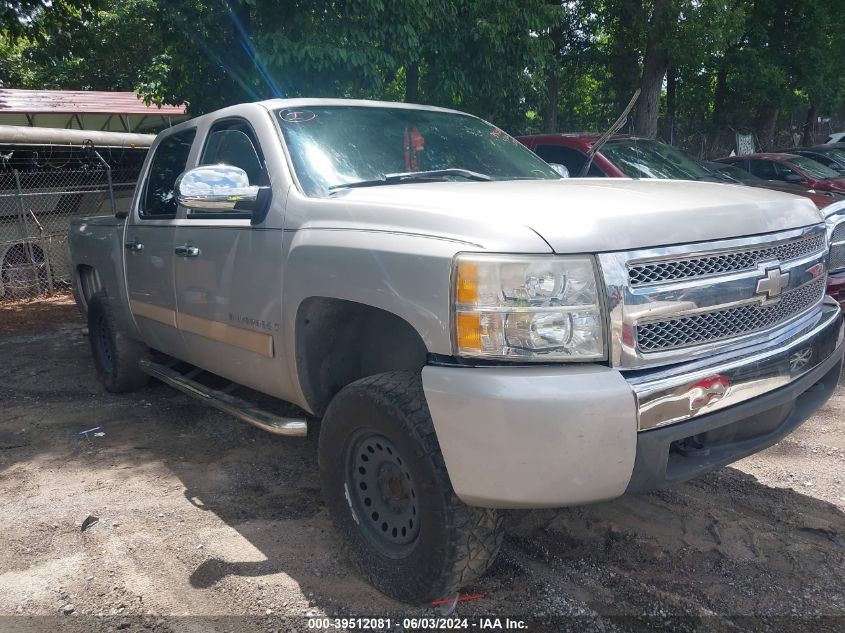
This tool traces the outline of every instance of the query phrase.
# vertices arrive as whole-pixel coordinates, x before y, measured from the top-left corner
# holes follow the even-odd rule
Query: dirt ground
[[[108,395],[97,382],[83,325],[68,298],[0,310],[0,630],[191,630],[308,630],[307,615],[392,617],[391,630],[401,630],[402,617],[440,616],[438,609],[401,606],[373,590],[353,574],[321,501],[313,440],[275,438],[203,405],[160,383],[128,396]],[[528,630],[561,630],[574,621],[580,630],[774,630],[845,630],[845,385],[828,405],[794,434],[767,451],[672,490],[562,511],[510,512],[504,549],[492,572],[465,592],[485,598],[459,604],[453,615],[468,618],[475,629],[488,617],[524,619]],[[99,426],[105,435],[79,433]]]

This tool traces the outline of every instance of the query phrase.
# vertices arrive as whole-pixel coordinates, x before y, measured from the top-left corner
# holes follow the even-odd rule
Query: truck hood
[[[607,178],[518,181],[420,183],[347,189],[336,200],[346,200],[346,218],[363,206],[380,209],[383,230],[406,230],[452,238],[492,248],[501,248],[508,234],[515,236],[529,229],[539,235],[557,253],[615,251],[732,238],[802,227],[818,223],[823,219],[815,205],[805,198],[779,192],[737,185],[687,181],[611,179]]]

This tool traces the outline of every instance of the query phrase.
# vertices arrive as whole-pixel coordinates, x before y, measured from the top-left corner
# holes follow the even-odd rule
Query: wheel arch
[[[83,315],[87,315],[89,301],[92,297],[103,289],[103,285],[99,273],[95,267],[87,264],[79,264],[74,268],[73,285],[74,294],[78,308]]]
[[[353,301],[328,297],[314,296],[300,302],[295,321],[296,374],[303,394],[312,412],[321,417],[334,395],[347,385],[361,378],[389,371],[402,370],[421,371],[426,362],[428,352],[421,336],[406,320],[384,309]]]

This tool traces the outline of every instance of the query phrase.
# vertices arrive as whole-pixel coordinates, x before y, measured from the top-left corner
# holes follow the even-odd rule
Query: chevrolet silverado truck
[[[682,482],[772,445],[807,419],[835,390],[843,360],[843,320],[838,304],[825,297],[831,233],[818,209],[806,199],[770,191],[710,183],[613,179],[566,179],[499,128],[467,114],[433,107],[364,101],[297,99],[238,105],[185,122],[160,133],[150,150],[129,212],[74,221],[70,233],[76,299],[87,319],[94,364],[108,392],[140,389],[151,376],[272,433],[299,437],[319,428],[318,461],[325,502],[361,573],[384,594],[412,604],[449,597],[488,569],[502,541],[502,509],[556,507],[591,503]]]

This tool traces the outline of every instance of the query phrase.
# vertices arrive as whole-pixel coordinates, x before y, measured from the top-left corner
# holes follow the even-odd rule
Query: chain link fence
[[[86,166],[76,164],[74,169],[29,170],[9,169],[0,171],[0,300],[28,299],[70,288],[71,270],[67,236],[70,223],[74,217],[110,214],[114,206],[117,210],[128,210],[137,177],[137,170],[110,169],[105,165]]]

